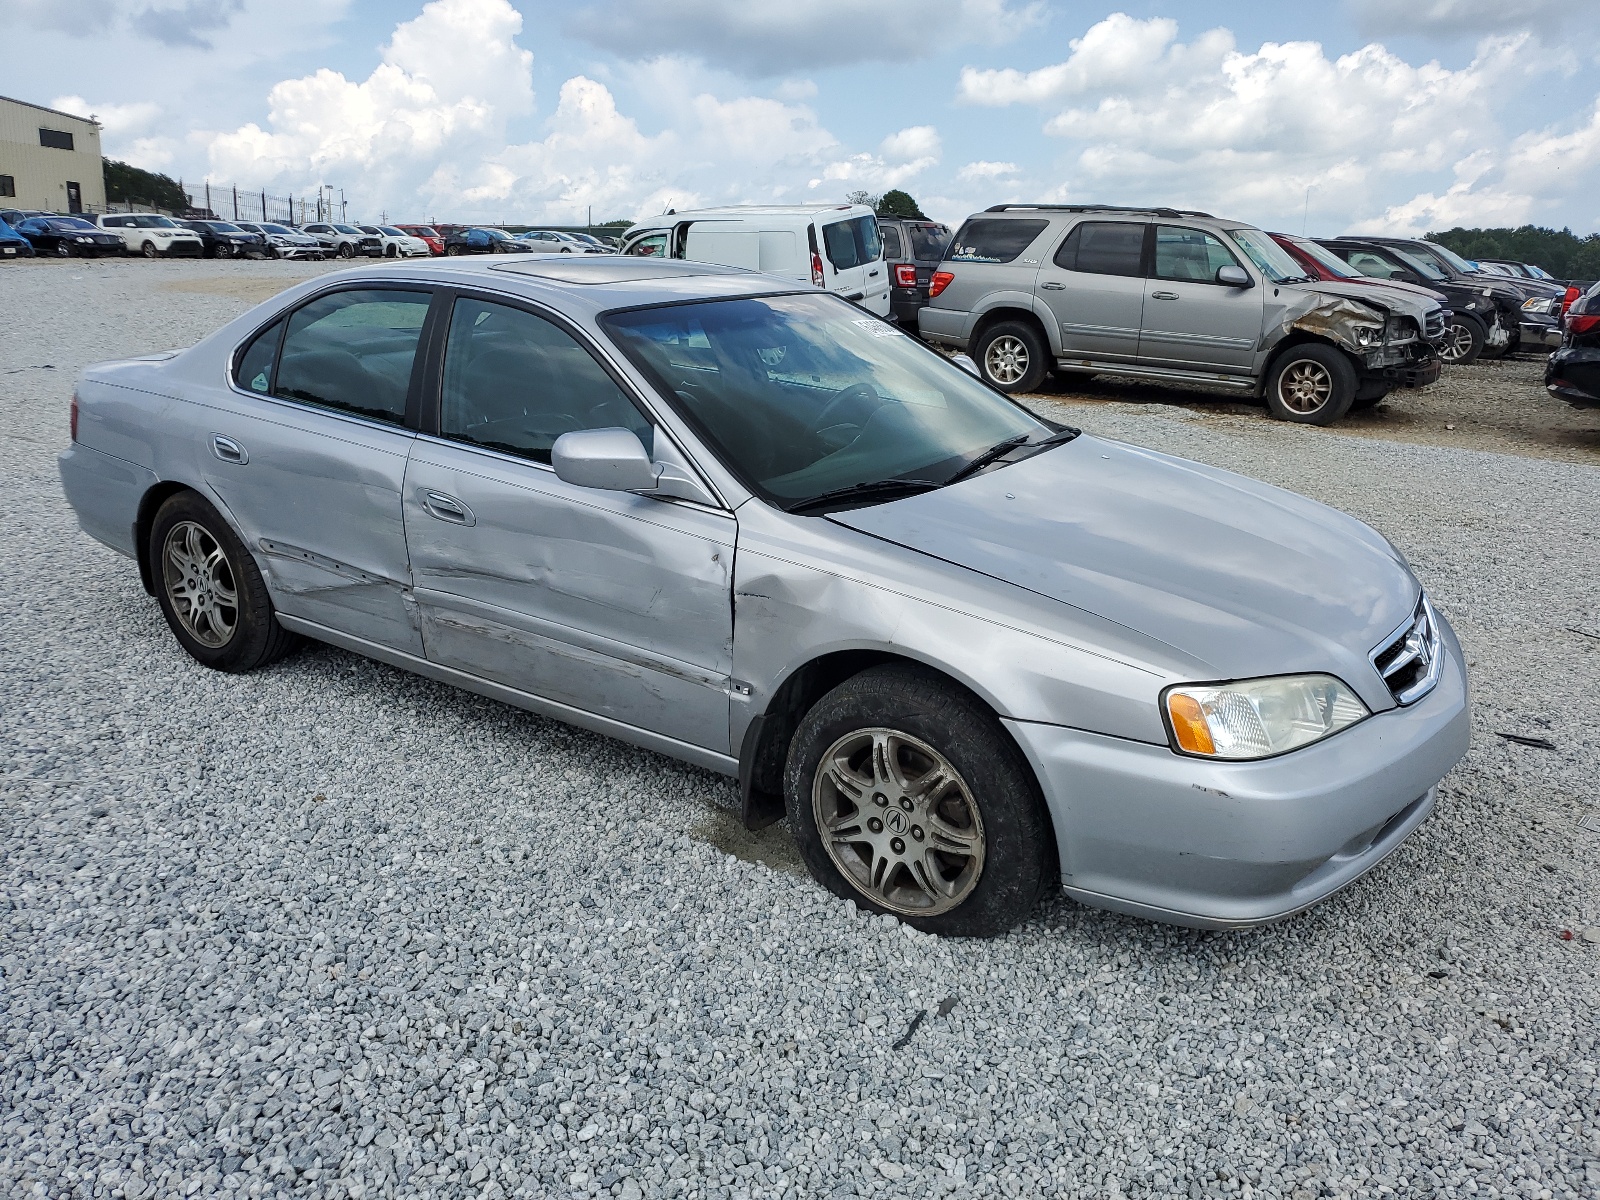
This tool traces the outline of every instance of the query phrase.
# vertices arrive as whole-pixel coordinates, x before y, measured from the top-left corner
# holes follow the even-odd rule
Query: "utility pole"
[[[344,189],[339,188],[340,200],[340,218],[341,222],[347,221],[347,205],[345,199]]]
[[[238,200],[238,190],[236,185],[232,185],[233,221],[239,221]]]

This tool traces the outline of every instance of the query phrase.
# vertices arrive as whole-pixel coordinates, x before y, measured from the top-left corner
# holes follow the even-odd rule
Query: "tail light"
[[[69,416],[70,437],[73,442],[78,441],[79,402],[76,390],[74,390],[71,397]]]
[[[954,279],[953,273],[942,271],[936,271],[932,276],[929,291],[930,299],[938,297]]]
[[[1566,290],[1561,303],[1561,311],[1564,315],[1576,300],[1582,295],[1581,289],[1570,285]]]
[[[901,288],[914,288],[917,284],[916,267],[911,264],[899,264],[894,267],[894,285]]]
[[[1600,330],[1600,314],[1576,314],[1568,313],[1566,320],[1568,332],[1575,334],[1588,334]]]
[[[816,251],[811,254],[811,278],[814,285],[820,287],[825,286],[825,281],[821,257]]]

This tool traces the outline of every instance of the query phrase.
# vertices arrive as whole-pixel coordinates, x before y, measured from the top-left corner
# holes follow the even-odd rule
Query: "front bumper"
[[[1560,346],[1563,339],[1562,330],[1558,322],[1550,319],[1542,320],[1532,320],[1524,319],[1520,324],[1521,341],[1524,346],[1544,346],[1552,349]]]
[[[313,246],[275,245],[272,248],[274,256],[281,259],[323,259],[328,252],[319,245]]]
[[[1436,689],[1410,707],[1387,710],[1326,740],[1273,759],[1239,764],[1183,757],[1163,747],[1062,727],[1007,720],[1006,724],[1034,766],[1046,795],[1056,830],[1064,891],[1083,903],[1173,924],[1212,929],[1255,926],[1296,914],[1351,884],[1385,857],[1431,813],[1436,799],[1435,785],[1466,752],[1469,736],[1467,682],[1459,646],[1445,624],[1446,660]]]

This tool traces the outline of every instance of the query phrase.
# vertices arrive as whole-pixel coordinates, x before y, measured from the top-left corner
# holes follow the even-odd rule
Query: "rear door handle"
[[[233,439],[220,434],[213,433],[211,437],[211,446],[213,454],[220,460],[235,465],[245,465],[248,461],[248,454],[240,444]]]
[[[1041,290],[1065,290],[1065,285],[1059,282],[1047,281],[1040,284]]]
[[[469,527],[475,525],[475,516],[467,505],[450,495],[434,491],[425,490],[421,493],[423,506],[431,516],[441,520]]]
[[[876,269],[875,269],[868,272],[869,278],[877,278],[880,272]]]
[[[1158,291],[1151,293],[1151,297],[1156,299],[1171,300],[1176,300],[1180,298],[1177,293],[1166,291]]]

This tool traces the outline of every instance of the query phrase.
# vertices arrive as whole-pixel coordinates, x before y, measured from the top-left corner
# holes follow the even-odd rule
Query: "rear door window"
[[[1048,227],[1048,220],[974,219],[966,222],[956,236],[946,256],[949,261],[983,263],[1006,263],[1015,260]]]
[[[882,245],[876,218],[868,216],[823,225],[822,233],[827,255],[835,270],[842,271],[862,266],[881,257]]]
[[[1216,282],[1216,272],[1225,266],[1239,266],[1238,261],[1219,239],[1203,231],[1191,228],[1157,225],[1156,230],[1153,274],[1158,279],[1192,282]]]
[[[561,327],[524,310],[467,296],[455,300],[446,347],[439,430],[442,436],[550,463],[552,445],[562,434],[576,430],[623,427],[634,431],[648,447],[653,429],[635,405],[585,348]]]
[[[883,254],[886,260],[894,260],[906,257],[902,245],[902,238],[899,230],[892,226],[880,226],[880,233],[883,245]]]
[[[403,424],[415,355],[431,299],[429,290],[356,289],[333,292],[310,302],[290,315],[273,385],[276,396],[395,424]]]
[[[1080,222],[1068,235],[1054,257],[1055,264],[1065,270],[1095,274],[1134,277],[1142,275],[1143,246],[1146,226],[1142,223],[1116,222]]]

